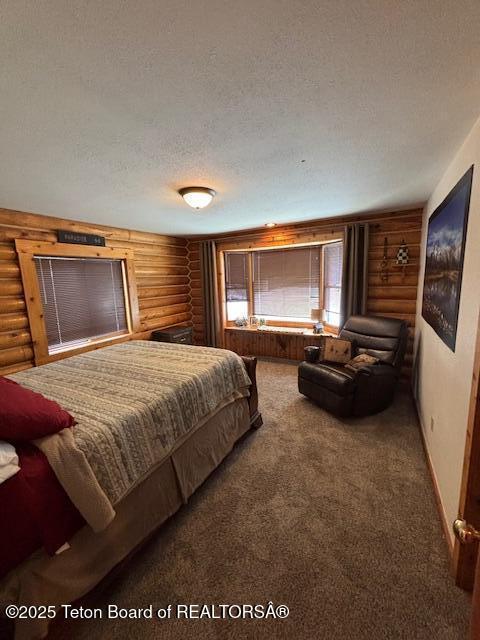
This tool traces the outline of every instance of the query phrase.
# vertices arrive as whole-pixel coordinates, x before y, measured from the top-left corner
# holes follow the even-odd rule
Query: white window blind
[[[43,257],[35,256],[35,261],[44,314],[49,349],[49,353],[81,345],[108,335],[128,333],[122,266],[122,260],[69,258]]]
[[[319,308],[320,264],[321,248],[317,246],[303,248],[256,251],[253,255],[253,275],[254,309],[255,315],[309,321],[311,317],[311,310]]]
[[[335,326],[339,326],[340,318],[341,289],[342,274],[343,246],[342,241],[324,245],[324,302],[325,316],[324,318],[327,323]]]
[[[234,252],[236,253],[227,253],[225,257],[225,270],[226,292],[226,298],[228,302],[235,301],[244,301],[248,300],[248,272],[247,261],[248,253]]]
[[[236,318],[248,316],[248,253],[242,252],[234,252],[225,254],[225,288],[227,312],[227,320],[235,320]]]

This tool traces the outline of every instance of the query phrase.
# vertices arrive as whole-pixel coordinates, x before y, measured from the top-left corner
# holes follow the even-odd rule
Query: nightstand
[[[151,335],[151,340],[156,341],[163,342],[187,344],[193,344],[193,332],[191,327],[166,327],[162,329],[153,331]]]

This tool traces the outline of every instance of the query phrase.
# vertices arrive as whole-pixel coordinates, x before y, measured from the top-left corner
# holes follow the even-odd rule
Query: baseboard
[[[433,487],[437,509],[439,515],[444,536],[446,540],[451,562],[452,573],[454,569],[454,545],[451,533],[451,527],[447,517],[445,508],[441,496],[437,479],[426,441],[424,432],[425,426],[422,421],[421,414],[416,399],[412,393],[414,407],[416,412],[420,428],[421,438],[427,464]]]

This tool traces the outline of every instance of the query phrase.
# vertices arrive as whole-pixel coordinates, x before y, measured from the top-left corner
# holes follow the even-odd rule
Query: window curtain
[[[361,224],[357,223],[345,227],[343,258],[342,281],[341,311],[340,326],[352,315],[358,314],[365,315],[367,306],[369,229],[368,224]]]
[[[206,345],[212,347],[216,347],[220,345],[220,318],[218,296],[218,288],[216,262],[216,247],[215,242],[210,240],[200,242],[200,265],[203,296],[203,307]]]

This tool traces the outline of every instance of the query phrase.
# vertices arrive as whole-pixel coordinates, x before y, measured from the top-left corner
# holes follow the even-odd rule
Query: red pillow
[[[0,440],[4,440],[14,442],[29,441],[49,435],[60,431],[75,424],[74,418],[66,411],[61,408],[57,403],[46,398],[42,395],[23,387],[15,382],[0,376]]]

